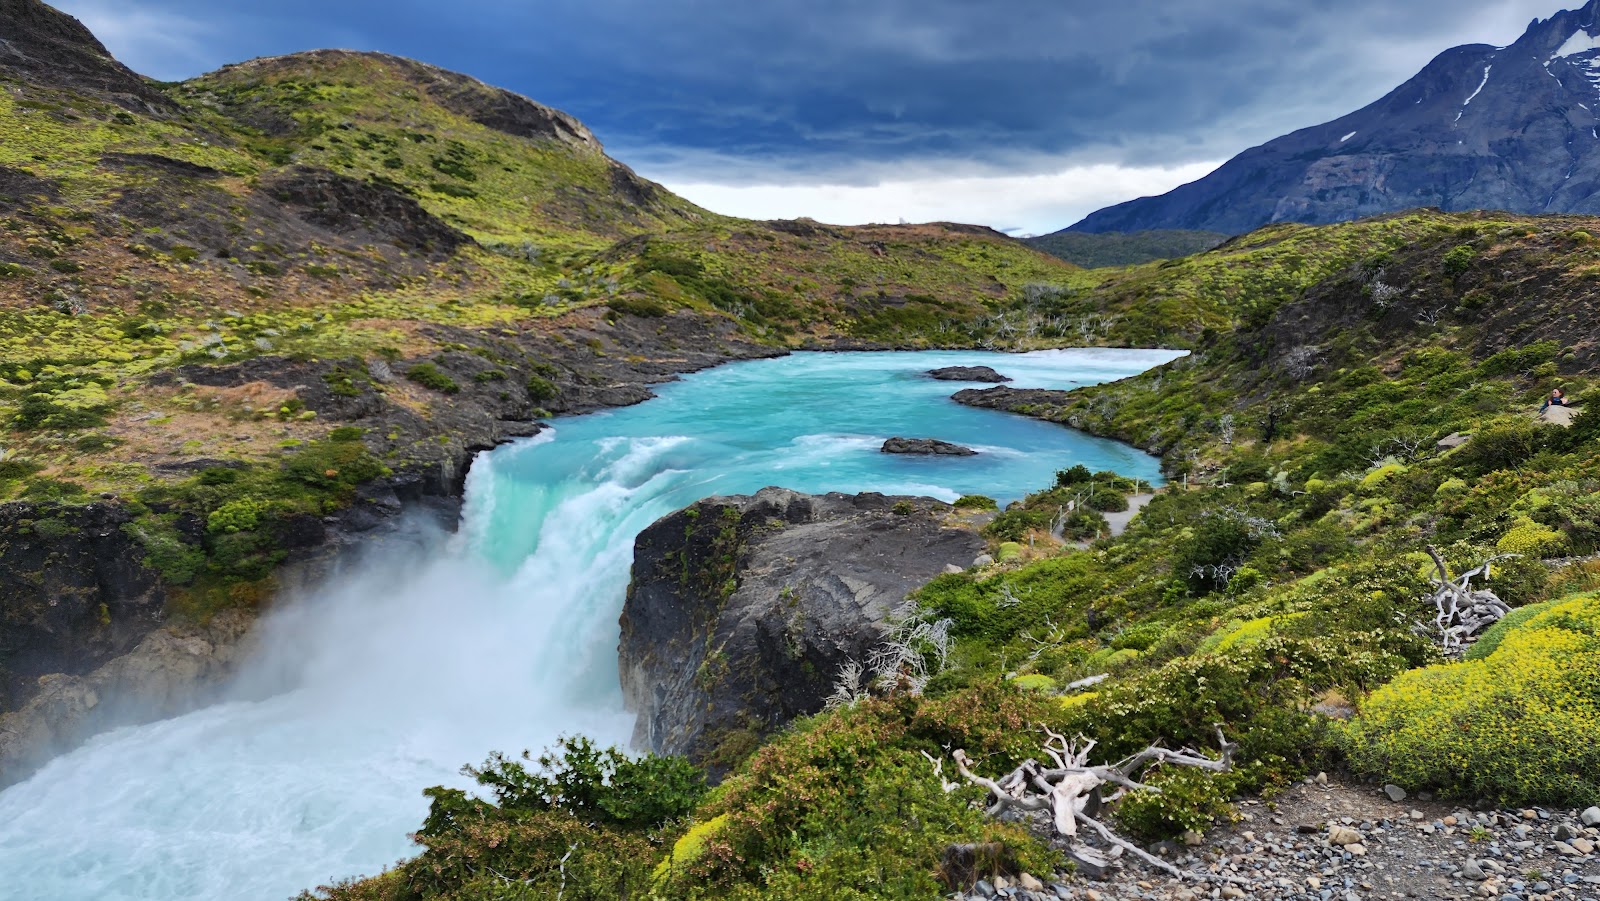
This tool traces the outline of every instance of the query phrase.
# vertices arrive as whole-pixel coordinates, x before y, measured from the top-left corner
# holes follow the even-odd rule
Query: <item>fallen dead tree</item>
[[[1481,576],[1486,580],[1492,577],[1492,565],[1497,561],[1519,557],[1514,554],[1498,555],[1490,558],[1471,570],[1452,578],[1446,563],[1434,547],[1428,545],[1425,549],[1434,562],[1438,573],[1433,578],[1435,589],[1429,598],[1436,606],[1434,629],[1438,642],[1446,653],[1457,653],[1479,632],[1503,618],[1511,609],[1491,589],[1471,589],[1470,581]]]
[[[999,779],[990,779],[973,772],[971,759],[960,748],[952,753],[960,776],[968,782],[988,790],[991,800],[987,811],[995,817],[1009,810],[1049,813],[1053,832],[1065,844],[1068,855],[1081,864],[1101,871],[1125,851],[1154,867],[1179,878],[1242,885],[1253,884],[1250,880],[1178,868],[1119,836],[1097,818],[1101,806],[1120,799],[1127,791],[1136,789],[1157,793],[1161,790],[1136,780],[1145,769],[1158,765],[1187,766],[1219,773],[1230,771],[1237,744],[1227,741],[1220,726],[1216,727],[1221,757],[1210,758],[1193,749],[1169,750],[1152,745],[1112,765],[1090,765],[1087,758],[1096,744],[1093,740],[1070,742],[1063,736],[1045,728],[1046,741],[1041,749],[1054,766],[1030,759]],[[1107,856],[1080,842],[1080,824],[1095,833],[1113,849]],[[928,756],[948,792],[958,784],[944,781],[941,763]],[[1102,797],[1102,786],[1115,786],[1112,795]]]

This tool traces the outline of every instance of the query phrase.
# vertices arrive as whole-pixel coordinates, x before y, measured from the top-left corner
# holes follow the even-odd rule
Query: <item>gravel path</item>
[[[1594,824],[1585,826],[1582,811],[1535,809],[1467,810],[1421,797],[1393,800],[1377,786],[1320,777],[1296,786],[1272,800],[1246,800],[1239,805],[1240,821],[1184,843],[1163,843],[1153,849],[1182,868],[1250,880],[1247,886],[1183,883],[1139,862],[1132,860],[1100,881],[1080,875],[1059,877],[1033,892],[1009,883],[998,890],[992,882],[960,897],[1048,901],[1065,898],[1086,901],[1192,901],[1204,898],[1293,899],[1297,901],[1376,901],[1380,899],[1498,899],[1509,901],[1600,901],[1600,809],[1586,811]]]

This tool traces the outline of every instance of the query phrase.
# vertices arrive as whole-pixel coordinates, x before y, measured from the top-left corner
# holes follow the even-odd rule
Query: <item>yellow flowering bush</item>
[[[1362,478],[1361,487],[1365,490],[1371,490],[1377,487],[1392,477],[1406,472],[1408,467],[1399,463],[1390,463],[1378,467]]]
[[[1508,532],[1500,538],[1496,545],[1497,550],[1501,552],[1539,558],[1556,556],[1566,550],[1568,543],[1563,533],[1524,517],[1519,517]]]
[[[1345,733],[1348,754],[1356,770],[1382,776],[1408,788],[1434,788],[1455,796],[1527,803],[1588,804],[1600,799],[1600,670],[1600,600],[1584,596],[1544,609],[1504,635],[1498,646],[1483,659],[1432,666],[1406,673],[1369,697]]]
[[[1197,648],[1196,653],[1213,653],[1226,651],[1232,648],[1249,646],[1258,643],[1276,632],[1277,627],[1305,616],[1304,612],[1298,612],[1258,618],[1248,621],[1233,621],[1205,641]]]
[[[1054,679],[1047,675],[1036,673],[1030,673],[1014,676],[1010,680],[1014,686],[1023,691],[1033,691],[1051,693],[1055,691],[1057,687]]]

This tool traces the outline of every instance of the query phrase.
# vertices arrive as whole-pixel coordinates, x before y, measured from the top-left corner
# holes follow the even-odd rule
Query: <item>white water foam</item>
[[[1041,422],[955,405],[948,395],[961,387],[924,378],[921,371],[943,365],[991,364],[1024,385],[1056,388],[1128,376],[1176,355],[1133,351],[1073,351],[1048,354],[813,354],[725,367],[661,389],[662,399],[614,413],[558,421],[554,430],[480,456],[467,477],[468,500],[458,534],[394,548],[264,619],[259,647],[224,703],[175,719],[102,735],[0,795],[0,895],[9,901],[187,901],[280,899],[322,882],[374,871],[416,851],[407,838],[426,812],[425,786],[471,784],[457,769],[494,751],[539,750],[564,733],[586,733],[603,744],[627,743],[634,719],[623,711],[616,660],[617,623],[636,534],[659,516],[709,494],[746,493],[775,482],[804,491],[880,491],[954,498],[979,491],[1007,501],[1049,482],[1055,469],[1078,462],[1158,479],[1153,460],[1133,450]],[[888,434],[944,438],[985,450],[978,457],[905,459],[876,452]]]

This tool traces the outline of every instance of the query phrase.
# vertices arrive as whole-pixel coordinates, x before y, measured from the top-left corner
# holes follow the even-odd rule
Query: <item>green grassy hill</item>
[[[124,493],[153,478],[144,435],[181,413],[189,442],[235,429],[238,410],[171,409],[152,385],[179,366],[235,366],[256,358],[376,360],[410,368],[475,335],[560,330],[604,317],[686,315],[711,331],[730,326],[749,341],[785,347],[811,340],[970,344],[980,321],[1013,301],[1030,282],[1074,282],[1080,271],[990,230],[955,226],[844,228],[737,220],[703,211],[609,158],[581,122],[516,95],[422,64],[383,55],[329,51],[252,61],[157,91],[163,104],[120,104],[120,96],[0,69],[0,421],[9,422],[13,474],[25,466],[39,475],[5,479],[0,495],[23,496],[36,476],[93,492]],[[284,439],[313,440],[335,425],[298,419]],[[259,463],[277,452],[257,443],[237,450]],[[465,330],[448,341],[434,327]],[[94,430],[114,423],[114,437]]]
[[[1229,236],[1218,232],[1180,230],[1160,230],[1125,233],[1092,233],[1064,230],[1023,240],[1031,246],[1085,268],[1097,268],[1126,266],[1187,256],[1209,250],[1225,242]]]

